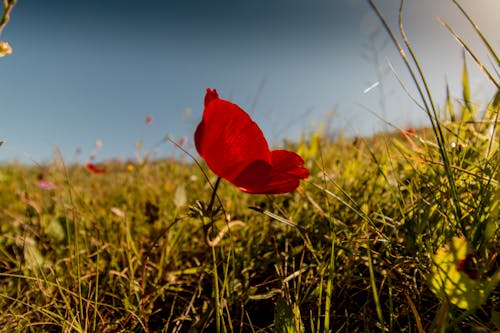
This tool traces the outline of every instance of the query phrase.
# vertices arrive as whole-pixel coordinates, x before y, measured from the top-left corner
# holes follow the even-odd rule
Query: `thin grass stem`
[[[494,58],[496,62],[497,66],[500,66],[500,59],[498,55],[496,53],[491,45],[491,44],[481,31],[479,27],[475,22],[465,10],[458,2],[457,0],[452,0],[453,3],[459,8],[462,13],[473,27],[474,29],[478,34],[488,49],[490,53]]]
[[[439,22],[448,29],[451,34],[473,59],[479,68],[496,87],[498,89],[500,89],[500,81],[497,81],[486,67],[482,63],[479,58],[475,53],[459,35],[455,31],[447,22],[440,18],[438,18]],[[496,57],[497,62],[497,66],[500,66],[500,63]],[[494,51],[492,56],[497,57]]]

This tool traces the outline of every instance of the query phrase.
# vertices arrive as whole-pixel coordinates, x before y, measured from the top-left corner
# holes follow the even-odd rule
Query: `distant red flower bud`
[[[102,173],[106,173],[106,169],[99,167],[94,164],[90,162],[87,162],[85,165],[86,169],[93,173],[98,174]]]
[[[196,130],[194,137],[197,151],[214,173],[230,182],[244,192],[255,194],[275,194],[291,192],[299,186],[300,180],[309,177],[309,170],[303,167],[304,161],[298,154],[285,150],[269,150],[268,144],[261,130],[245,111],[235,104],[225,100],[220,99],[215,89],[207,89],[204,104],[203,118]]]
[[[179,138],[176,143],[178,144],[176,145],[183,146],[187,141],[187,137],[185,136],[183,136]]]

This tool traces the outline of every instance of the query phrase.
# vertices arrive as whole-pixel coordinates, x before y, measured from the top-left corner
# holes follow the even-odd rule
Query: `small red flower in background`
[[[204,104],[203,118],[196,130],[194,138],[197,151],[214,173],[232,183],[244,192],[255,194],[277,194],[291,192],[299,186],[300,180],[309,177],[309,170],[303,167],[304,161],[298,154],[285,150],[269,150],[268,144],[261,130],[245,111],[235,104],[225,100],[220,99],[215,89],[207,89]]]
[[[416,134],[416,130],[414,128],[410,127],[406,129],[406,131],[407,133],[412,135]]]
[[[183,136],[179,138],[176,142],[176,144],[182,147],[187,141],[187,137],[185,136]]]
[[[93,173],[98,174],[102,173],[106,173],[106,169],[105,169],[94,164],[90,162],[86,162],[85,166],[87,170],[88,170]]]
[[[146,125],[150,125],[153,121],[153,117],[149,115],[147,117],[146,115],[145,122]]]

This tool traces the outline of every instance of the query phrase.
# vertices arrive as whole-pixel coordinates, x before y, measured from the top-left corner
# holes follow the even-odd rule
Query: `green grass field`
[[[500,332],[500,206],[499,139],[500,89],[484,110],[475,106],[464,63],[463,98],[436,107],[424,81],[419,85],[423,107],[433,127],[417,129],[399,129],[367,138],[330,138],[319,129],[285,148],[300,153],[312,175],[293,193],[281,195],[250,195],[241,192],[228,182],[221,181],[212,210],[209,206],[216,177],[204,164],[197,165],[190,159],[135,162],[104,162],[106,173],[94,174],[80,165],[69,165],[60,157],[45,165],[2,164],[0,170],[0,332],[425,332]],[[498,87],[498,81],[484,65],[485,75]],[[408,66],[416,78],[424,78],[417,68]]]
[[[479,290],[488,288],[483,282],[498,279],[496,272],[500,269],[499,214],[498,132],[495,126],[499,112],[498,95],[482,120],[445,121],[441,124],[444,135],[444,153],[448,156],[451,178],[447,175],[432,129],[378,135],[372,138],[338,139],[332,142],[318,132],[292,148],[302,153],[312,176],[293,194],[272,196],[244,194],[223,180],[217,193],[222,209],[210,215],[206,208],[212,192],[199,167],[189,162],[163,161],[132,166],[122,163],[107,163],[105,174],[93,174],[81,166],[67,166],[59,159],[44,167],[9,164],[0,167],[1,208],[0,265],[0,326],[3,332],[103,332],[216,331],[322,331],[327,328],[341,332],[371,331],[408,332],[436,330],[459,331],[480,327],[492,331],[500,329],[500,290],[492,285],[485,301],[468,309],[460,308],[430,289],[432,255],[454,236],[467,238],[475,254],[474,269],[480,272],[476,283],[457,293],[461,300],[477,299]],[[56,186],[48,190],[37,187],[37,177],[40,172]]]

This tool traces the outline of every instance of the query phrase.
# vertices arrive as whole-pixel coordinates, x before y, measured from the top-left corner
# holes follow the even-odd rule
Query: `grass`
[[[217,215],[213,228],[207,226],[209,219],[205,209],[212,192],[197,165],[173,161],[146,163],[130,171],[125,163],[108,163],[106,174],[94,175],[79,165],[65,166],[59,159],[44,167],[45,177],[53,182],[55,189],[45,190],[35,185],[40,168],[14,164],[2,165],[0,259],[0,325],[4,331],[89,332],[133,331],[137,332],[182,331],[278,331],[277,327],[319,332],[328,329],[341,332],[368,331],[415,331],[416,326],[428,331],[445,324],[449,331],[459,331],[467,327],[498,329],[500,291],[496,288],[480,308],[467,312],[450,304],[442,318],[437,318],[444,303],[430,291],[427,281],[432,254],[453,236],[463,235],[473,243],[483,280],[500,268],[498,224],[498,134],[491,131],[490,117],[475,123],[463,120],[443,123],[446,135],[446,151],[449,155],[463,218],[457,221],[448,188],[448,182],[431,129],[422,129],[413,134],[398,132],[353,140],[341,138],[332,142],[317,132],[296,147],[305,157],[313,175],[296,193],[278,196],[247,196],[222,180],[218,193],[226,214],[230,214],[232,227],[228,229],[222,211]],[[498,104],[491,103],[487,115],[498,116]],[[229,231],[213,245],[215,234],[223,229]]]
[[[455,102],[450,97],[439,113],[412,51],[406,63],[420,92],[419,102],[431,121],[433,127],[407,130],[397,129],[368,138],[330,138],[319,130],[287,148],[300,152],[312,174],[295,193],[273,196],[243,194],[225,181],[220,182],[214,204],[210,204],[213,192],[198,164],[169,159],[131,164],[111,161],[104,163],[107,173],[93,174],[80,165],[66,165],[61,157],[42,167],[12,163],[0,165],[0,332],[302,332],[425,332],[500,331],[500,288],[496,284],[500,270],[499,201],[499,135],[500,93],[494,95],[485,110],[478,110],[470,93],[464,57],[463,98]],[[434,253],[445,251],[454,237],[466,239],[474,254],[458,277],[467,283],[442,292],[434,290],[436,269],[445,271]],[[386,26],[397,48],[412,50],[404,36],[401,44],[390,27]],[[473,306],[459,307],[453,299],[469,302],[484,294],[484,300]],[[55,186],[45,190],[36,184],[40,173]],[[468,279],[464,276],[476,272],[479,278]],[[484,65],[489,80],[496,80]],[[459,264],[455,258],[452,264],[455,273]],[[214,185],[214,175],[205,171]]]

